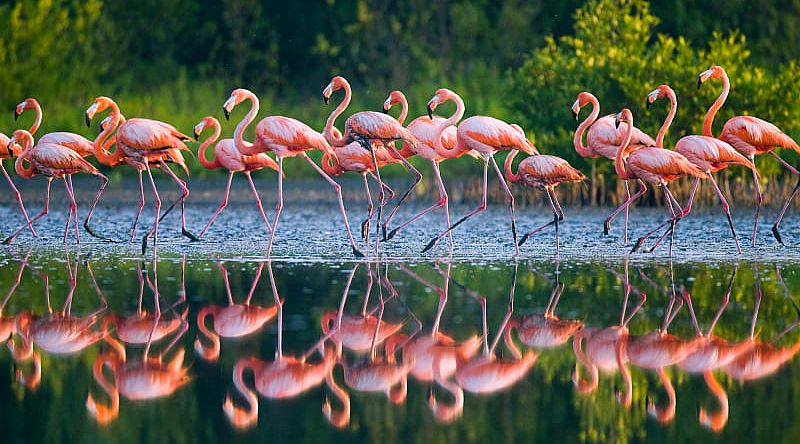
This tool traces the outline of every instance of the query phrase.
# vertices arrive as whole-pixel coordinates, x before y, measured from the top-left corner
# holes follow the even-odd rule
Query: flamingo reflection
[[[11,341],[13,336],[16,332],[16,316],[5,316],[3,313],[12,296],[20,285],[23,272],[27,264],[28,256],[27,256],[21,261],[19,269],[0,306],[0,340],[5,341]]]

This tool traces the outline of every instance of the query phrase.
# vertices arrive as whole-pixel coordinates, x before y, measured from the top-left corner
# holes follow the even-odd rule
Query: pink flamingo
[[[64,146],[53,143],[39,143],[34,145],[33,137],[27,130],[16,130],[8,145],[14,144],[17,140],[21,142],[23,147],[22,153],[16,158],[15,167],[17,174],[24,178],[29,179],[38,174],[44,175],[48,178],[45,199],[44,207],[41,213],[29,221],[2,242],[8,245],[25,229],[31,226],[49,212],[50,188],[54,178],[63,179],[70,202],[70,206],[63,238],[64,242],[66,241],[72,216],[74,221],[76,241],[80,243],[77,209],[71,177],[74,173],[84,173],[93,175],[101,179],[101,184],[95,197],[95,202],[99,199],[108,182],[108,178],[76,152]],[[83,226],[90,232],[87,218]],[[27,161],[31,164],[26,168],[22,162]]]
[[[156,246],[158,238],[158,228],[161,217],[161,200],[151,172],[151,165],[161,169],[181,188],[181,196],[176,203],[180,203],[182,212],[181,219],[183,235],[194,240],[198,239],[186,227],[184,203],[189,194],[186,183],[176,176],[166,162],[178,163],[188,175],[188,170],[180,150],[189,151],[184,142],[192,139],[180,132],[173,126],[163,122],[144,118],[135,118],[124,120],[116,103],[108,97],[100,96],[95,99],[93,103],[86,111],[85,119],[88,127],[95,114],[110,108],[111,120],[94,141],[95,156],[101,163],[114,166],[126,163],[136,168],[139,175],[140,195],[140,206],[134,221],[134,227],[131,240],[135,234],[135,227],[144,204],[142,176],[143,171],[147,172],[153,190],[155,203],[155,217],[152,229],[142,238],[142,252],[146,252],[147,242],[152,235]],[[108,155],[104,142],[115,131],[116,149],[114,153]],[[98,198],[93,204],[85,224],[87,227]]]
[[[75,151],[82,157],[90,156],[94,154],[93,142],[82,136],[71,132],[53,132],[44,135],[39,138],[39,143],[52,143],[62,145]],[[26,108],[35,110],[35,119],[32,125],[28,131],[34,136],[42,122],[43,114],[41,106],[35,98],[28,98],[16,106],[14,116],[16,121]]]
[[[277,170],[277,163],[265,153],[261,153],[251,156],[242,154],[236,147],[234,140],[229,138],[223,139],[216,143],[214,147],[214,159],[209,161],[206,157],[206,149],[219,138],[221,131],[219,121],[213,117],[208,116],[195,126],[194,131],[195,140],[199,140],[199,136],[205,128],[213,128],[212,136],[203,141],[198,150],[198,159],[203,167],[210,170],[224,168],[229,169],[229,175],[225,195],[217,210],[197,237],[201,239],[216,218],[227,207],[233,175],[237,172],[241,172],[247,177],[256,202],[257,206],[267,228],[268,233],[271,232],[271,226],[264,212],[262,203],[251,176],[251,172],[267,168]]]
[[[704,171],[712,184],[719,198],[728,221],[739,255],[741,250],[731,216],[728,202],[714,178],[713,173],[734,165],[741,165],[754,170],[754,164],[724,141],[706,135],[688,135],[678,140],[674,150],[684,156],[692,163]],[[670,100],[670,109],[668,117],[658,134],[656,142],[657,147],[663,147],[663,140],[669,126],[674,117],[677,106],[677,99],[674,91],[667,84],[663,84],[648,94],[646,101],[648,107],[658,99],[666,97]],[[691,210],[701,178],[697,177],[695,181],[688,201],[681,216],[685,217]]]
[[[227,120],[234,107],[246,100],[251,100],[251,109],[239,123],[236,128],[234,134],[235,145],[243,155],[254,155],[270,151],[275,153],[278,166],[278,201],[266,256],[270,256],[279,218],[283,208],[283,158],[299,156],[305,159],[333,188],[336,194],[353,253],[357,257],[364,257],[357,248],[351,232],[342,198],[341,187],[315,163],[307,156],[307,151],[317,149],[335,157],[333,149],[323,136],[312,129],[307,125],[295,119],[282,116],[269,116],[262,119],[256,126],[256,138],[254,143],[244,142],[243,137],[245,129],[255,118],[259,109],[259,101],[256,95],[247,89],[235,89],[222,107]]]
[[[194,342],[195,350],[199,356],[208,361],[215,361],[219,359],[220,349],[220,337],[235,338],[247,336],[258,331],[268,322],[276,316],[278,310],[277,306],[265,307],[250,304],[260,278],[264,265],[263,261],[258,267],[249,293],[244,303],[236,304],[233,300],[227,269],[219,262],[218,267],[222,273],[228,299],[228,305],[224,307],[213,305],[207,305],[201,308],[197,315],[197,326],[201,334],[211,342],[211,346],[204,346],[199,337]],[[213,330],[206,327],[206,319],[210,316],[213,323]]]
[[[10,139],[4,134],[0,133],[0,170],[11,188],[14,196],[26,221],[33,236],[38,235],[30,222],[21,194],[2,163],[3,160],[19,156],[23,149],[17,144],[10,144]]]
[[[680,206],[668,187],[668,183],[686,175],[690,175],[704,179],[707,175],[699,168],[690,162],[682,155],[674,151],[653,147],[641,148],[631,152],[629,148],[633,125],[633,115],[629,109],[625,108],[616,117],[617,122],[626,122],[629,126],[626,132],[626,140],[620,147],[615,158],[615,169],[619,177],[624,180],[633,179],[639,179],[640,188],[636,195],[642,195],[647,189],[645,181],[662,188],[671,216],[669,220],[643,236],[636,243],[631,251],[635,252],[645,241],[652,234],[666,224],[671,224],[672,229],[679,218],[679,214],[676,213],[673,204],[680,210]],[[672,240],[670,246],[670,256],[672,252]]]
[[[578,127],[574,135],[573,144],[576,151],[581,157],[590,158],[604,157],[614,161],[619,147],[624,141],[627,126],[615,127],[614,122],[614,116],[610,115],[599,118],[600,106],[598,99],[589,92],[581,92],[572,106],[573,115],[577,121],[581,108],[589,104],[593,106],[590,114]],[[625,218],[623,236],[623,242],[627,243],[629,207],[632,201],[628,182],[623,180],[625,192],[625,203],[616,209],[604,222],[604,235],[608,235],[613,220],[624,207],[625,213]],[[634,131],[630,145],[632,150],[642,147],[655,145],[655,141],[649,136],[634,126]],[[583,144],[583,136],[586,132],[586,145]]]
[[[345,95],[342,101],[330,114],[326,123],[325,138],[334,146],[346,145],[356,141],[371,155],[377,178],[380,185],[379,194],[378,221],[380,226],[382,208],[386,202],[384,189],[379,170],[380,166],[374,144],[382,145],[398,160],[411,170],[415,177],[414,181],[398,201],[397,206],[401,204],[422,179],[422,174],[405,158],[414,153],[413,148],[418,142],[414,135],[397,120],[384,113],[369,111],[358,112],[350,116],[345,122],[345,130],[343,135],[338,135],[333,132],[336,118],[344,112],[351,100],[352,92],[348,81],[340,76],[334,76],[322,92],[324,101],[327,105],[334,92],[340,89],[344,89]],[[398,140],[403,141],[404,147],[409,146],[402,153],[397,150],[392,142]]]
[[[514,198],[493,156],[497,151],[515,148],[522,150],[530,155],[539,154],[535,147],[518,131],[510,125],[500,120],[486,116],[473,116],[464,120],[457,128],[456,150],[475,150],[484,158],[483,181],[483,191],[481,205],[457,221],[427,244],[423,252],[430,250],[439,240],[465,221],[486,209],[488,180],[488,167],[491,162],[508,199],[511,221],[512,234],[516,255],[519,251],[517,241],[514,211]],[[437,106],[448,101],[454,101],[463,114],[464,105],[463,101],[458,95],[451,91],[443,88],[438,90],[428,103],[427,108],[430,117]],[[441,123],[437,131],[441,135],[447,127],[457,122],[452,117],[446,121]],[[441,150],[441,136],[433,139]]]
[[[517,183],[527,187],[535,188],[546,192],[553,214],[553,220],[525,234],[519,241],[519,246],[525,243],[529,237],[541,231],[551,225],[555,225],[556,245],[556,252],[558,252],[559,240],[559,223],[564,220],[564,214],[558,201],[555,189],[559,184],[566,182],[581,182],[586,178],[581,172],[573,167],[565,160],[559,157],[550,155],[534,155],[526,158],[519,164],[516,174],[512,169],[513,158],[520,152],[515,149],[510,151],[504,163],[505,177],[510,183]],[[523,129],[516,125],[512,126],[524,135]]]
[[[744,155],[753,163],[756,155],[768,153],[774,157],[793,174],[798,177],[798,182],[784,204],[772,228],[772,232],[779,243],[783,243],[778,227],[789,205],[800,189],[800,171],[789,164],[773,151],[775,147],[788,148],[800,152],[800,146],[789,136],[772,123],[753,116],[734,116],[725,123],[719,137],[723,141],[727,142]],[[718,97],[709,108],[703,123],[703,135],[713,137],[712,129],[713,119],[726,100],[730,90],[730,82],[727,74],[723,68],[716,65],[699,74],[697,84],[698,90],[706,80],[721,78],[723,83],[723,89]],[[756,207],[754,226],[751,245],[755,246],[758,221],[762,198],[756,170],[753,167],[753,175],[755,191]]]
[[[408,124],[407,129],[417,138],[417,143],[413,148],[404,146],[403,150],[411,150],[413,154],[430,161],[433,167],[439,191],[439,201],[416,214],[386,234],[387,227],[399,207],[399,202],[384,224],[384,240],[388,240],[395,236],[399,231],[433,210],[444,206],[446,222],[450,228],[449,199],[441,177],[440,165],[443,160],[458,158],[465,154],[478,158],[480,155],[474,150],[456,149],[456,127],[452,125],[463,117],[464,109],[462,102],[460,107],[448,118],[437,116],[422,116],[418,117]],[[401,104],[401,113],[397,120],[402,124],[407,114],[408,104],[406,97],[401,91],[392,91],[383,106],[385,113],[395,104]],[[451,248],[453,244],[452,232],[449,236]],[[442,126],[446,122],[451,124]]]

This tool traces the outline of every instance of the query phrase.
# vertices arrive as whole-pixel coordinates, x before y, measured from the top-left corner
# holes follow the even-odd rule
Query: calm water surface
[[[534,440],[587,441],[788,441],[800,432],[795,412],[800,398],[800,368],[793,357],[800,347],[797,310],[792,297],[800,291],[800,266],[751,262],[703,264],[550,261],[510,263],[312,263],[216,262],[198,258],[164,257],[156,263],[123,257],[76,257],[63,252],[6,258],[0,265],[0,297],[4,297],[0,334],[12,337],[0,353],[0,428],[3,442],[53,442],[81,440],[88,442],[215,442],[252,440],[298,442],[529,442]],[[153,316],[159,300],[161,317]]]

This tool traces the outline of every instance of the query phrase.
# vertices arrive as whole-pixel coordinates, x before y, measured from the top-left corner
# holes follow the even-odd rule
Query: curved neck
[[[119,393],[116,387],[108,381],[103,372],[104,365],[108,364],[112,367],[112,371],[116,369],[115,360],[111,355],[105,354],[97,358],[93,365],[93,377],[98,384],[110,398],[110,405],[107,406],[96,403],[91,395],[87,396],[86,406],[92,416],[100,423],[107,423],[113,420],[117,417],[119,410]]]
[[[234,138],[235,146],[244,154],[250,155],[254,154],[251,149],[252,143],[244,141],[243,135],[248,125],[255,119],[260,107],[260,103],[258,97],[250,91],[247,91],[245,99],[249,99],[251,102],[251,108],[249,111],[237,125],[234,132]]]
[[[403,125],[408,114],[408,102],[404,94],[401,94],[400,97],[399,103],[401,106],[401,111],[397,119],[398,122],[402,125]]]
[[[243,379],[243,374],[246,369],[251,369],[255,373],[256,381],[258,378],[258,373],[263,363],[254,358],[242,358],[235,366],[233,370],[233,381],[236,388],[242,395],[245,399],[247,406],[246,408],[235,407],[232,402],[230,395],[224,402],[223,409],[232,423],[238,427],[248,426],[258,420],[258,398],[254,391],[248,388]]]
[[[457,123],[463,116],[465,112],[465,106],[463,100],[456,94],[451,94],[447,96],[446,100],[452,100],[456,105],[456,111],[447,119],[440,124],[436,129],[434,133],[434,149],[441,154],[447,153],[452,150],[445,149],[442,144],[442,136],[444,132],[448,127]]]
[[[658,375],[664,387],[668,397],[668,404],[664,407],[660,407],[652,403],[647,406],[648,413],[660,422],[665,423],[670,421],[674,418],[676,407],[676,397],[674,388],[670,380],[663,367],[659,367],[657,370]]]
[[[727,75],[724,71],[722,76],[723,88],[719,96],[711,106],[707,112],[703,124],[703,135],[706,136],[713,137],[712,126],[715,115],[725,102],[730,90],[730,83]]]
[[[677,103],[677,99],[674,91],[670,89],[667,93],[668,97],[670,101],[670,105],[668,114],[659,131],[657,135],[656,142],[657,147],[663,147],[663,141],[666,134],[673,121],[676,114]]]
[[[217,169],[221,167],[220,163],[216,157],[212,160],[208,160],[206,156],[206,151],[208,147],[213,143],[217,141],[221,133],[221,129],[218,123],[214,122],[212,125],[214,129],[213,133],[211,136],[204,140],[198,150],[198,159],[202,166],[207,169]]]
[[[574,147],[580,156],[584,157],[588,157],[592,156],[592,152],[590,148],[583,144],[583,138],[584,132],[597,120],[600,110],[599,100],[592,95],[590,101],[592,105],[592,110],[588,117],[578,126],[574,135],[573,140]]]
[[[110,143],[106,143],[106,139],[110,142],[110,137],[120,124],[122,117],[118,106],[115,102],[111,102],[111,110],[110,115],[111,119],[106,126],[96,138],[94,142],[94,154],[98,161],[103,164],[109,166],[115,166],[123,156],[123,152],[118,146],[114,153],[109,153],[106,149],[110,147]]]
[[[432,392],[429,393],[428,402],[430,408],[436,419],[442,422],[450,422],[460,416],[463,411],[464,405],[464,393],[462,388],[457,384],[443,377],[441,370],[443,360],[439,357],[433,362],[433,372],[434,380],[453,397],[453,402],[449,405],[444,405],[436,399]]]
[[[504,164],[504,174],[506,178],[509,182],[518,182],[520,179],[520,175],[518,170],[516,174],[512,170],[513,159],[520,151],[516,149],[512,149],[509,153],[506,158]]]
[[[729,402],[728,397],[724,389],[715,378],[711,370],[704,371],[704,379],[709,389],[717,400],[720,407],[718,411],[710,413],[702,407],[698,407],[698,415],[700,422],[715,431],[719,431],[726,425],[729,414]]]
[[[631,175],[626,171],[625,162],[626,151],[630,144],[634,128],[632,120],[627,123],[627,130],[623,144],[619,148],[614,160],[615,162],[615,170],[620,179],[626,180],[631,178]]]
[[[588,381],[581,379],[579,368],[577,364],[572,376],[572,380],[580,393],[591,393],[598,387],[599,379],[599,373],[597,368],[583,351],[582,346],[583,339],[589,337],[592,333],[586,330],[583,330],[575,335],[573,339],[573,350],[579,365],[584,366],[590,374],[590,380]]]
[[[32,125],[29,130],[30,134],[35,134],[39,128],[42,122],[43,116],[43,112],[41,106],[37,100],[33,99],[33,108],[35,112],[35,119]]]
[[[336,428],[343,428],[349,424],[351,413],[351,404],[349,394],[339,385],[335,381],[333,374],[333,369],[332,367],[326,378],[326,384],[342,405],[342,409],[339,411],[334,411],[329,400],[326,398],[325,402],[323,405],[323,413],[327,420]]]
[[[338,160],[338,157],[331,155],[331,152],[325,151],[322,158],[321,162],[321,166],[325,173],[331,176],[337,176],[343,174],[344,170],[341,166]]]
[[[633,391],[632,384],[632,377],[629,369],[625,361],[624,357],[626,353],[626,349],[625,342],[627,338],[617,338],[617,349],[616,353],[617,357],[617,364],[618,366],[625,385],[625,389],[624,393],[618,395],[619,402],[625,407],[631,407]]]
[[[345,140],[344,135],[340,134],[337,136],[333,131],[336,118],[343,113],[343,112],[349,105],[352,95],[349,83],[345,81],[343,84],[343,88],[345,92],[343,100],[331,113],[328,118],[323,132],[325,138],[331,145],[340,146],[345,144]]]
[[[201,309],[197,316],[197,323],[199,332],[212,343],[210,346],[204,346],[199,337],[195,340],[194,345],[195,351],[204,359],[208,361],[213,361],[219,358],[220,350],[220,342],[219,335],[214,331],[209,329],[206,325],[206,319],[208,316],[212,316],[212,322],[216,311],[207,306]]]
[[[23,163],[33,146],[34,145],[32,136],[30,134],[26,134],[21,142],[22,147],[22,151],[15,161],[15,171],[20,176],[27,179],[33,177],[35,170],[33,165],[29,161],[29,166],[26,168]]]

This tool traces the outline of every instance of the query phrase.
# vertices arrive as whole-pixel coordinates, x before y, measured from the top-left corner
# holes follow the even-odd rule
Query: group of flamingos
[[[513,272],[507,310],[490,343],[485,298],[451,278],[451,265],[436,268],[444,283],[437,284],[401,266],[405,274],[438,294],[438,306],[429,332],[407,306],[407,320],[390,320],[386,306],[399,295],[380,265],[367,264],[368,281],[359,312],[344,313],[348,295],[360,263],[352,267],[338,308],[325,311],[320,318],[322,337],[300,356],[283,352],[283,299],[277,292],[271,262],[260,262],[246,299],[235,303],[224,264],[217,264],[226,287],[227,305],[206,304],[196,312],[197,335],[193,346],[199,358],[212,364],[220,360],[221,341],[257,335],[271,321],[277,322],[277,347],[273,361],[253,356],[237,357],[231,379],[241,401],[227,396],[221,408],[234,426],[242,428],[256,425],[259,417],[259,396],[273,400],[291,399],[325,384],[338,401],[336,409],[326,397],[321,412],[334,427],[346,427],[350,420],[351,406],[348,391],[384,394],[394,404],[405,403],[410,377],[429,385],[428,406],[435,420],[447,423],[457,420],[463,413],[466,392],[485,395],[508,389],[525,378],[541,355],[571,343],[576,361],[572,379],[579,394],[591,394],[599,388],[600,374],[620,374],[624,385],[615,394],[620,405],[629,409],[634,395],[631,366],[657,374],[668,399],[663,406],[647,400],[647,412],[658,421],[670,422],[676,414],[676,391],[665,368],[676,367],[691,374],[702,374],[719,407],[712,410],[698,408],[699,422],[717,431],[724,427],[728,419],[728,396],[714,374],[721,372],[739,381],[756,380],[775,373],[800,351],[800,341],[781,347],[776,342],[800,324],[800,312],[777,267],[776,275],[799,318],[771,340],[758,339],[755,333],[761,298],[758,270],[755,266],[755,303],[748,336],[739,341],[719,337],[712,332],[728,306],[736,270],[731,274],[728,289],[706,331],[701,328],[687,291],[677,291],[670,265],[670,288],[662,288],[640,270],[643,281],[670,296],[660,328],[640,334],[631,333],[627,327],[646,302],[646,294],[630,283],[627,260],[622,274],[611,271],[622,282],[624,294],[618,325],[591,326],[578,319],[562,319],[555,313],[565,285],[555,277],[551,293],[544,312],[515,316],[514,305],[517,268]],[[76,259],[73,267],[67,258],[69,290],[62,310],[52,310],[46,272],[42,271],[48,313],[34,314],[27,310],[5,317],[2,312],[20,283],[27,260],[22,263],[0,307],[0,339],[5,340],[17,367],[16,382],[28,389],[35,389],[42,380],[42,352],[54,356],[81,353],[102,340],[111,348],[98,354],[92,366],[93,377],[104,394],[98,396],[89,391],[85,407],[100,424],[114,421],[120,413],[120,399],[143,400],[169,397],[191,380],[183,346],[178,345],[189,329],[184,262],[178,299],[162,313],[156,262],[150,274],[138,267],[139,298],[137,311],[123,315],[107,313],[107,303],[87,260],[86,268],[101,303],[98,309],[81,316],[71,310],[81,260]],[[453,283],[481,305],[483,331],[459,340],[439,329]],[[669,327],[684,304],[688,306],[695,335],[681,337],[669,333]],[[266,266],[274,300],[272,305],[261,305],[252,299]],[[143,301],[145,284],[153,291],[153,311]],[[370,309],[370,296],[376,276],[380,298]],[[497,348],[502,339],[511,356],[500,357]],[[344,387],[337,382],[334,369],[341,365]],[[245,380],[245,373],[253,372],[254,390]],[[631,293],[638,296],[633,310],[628,308]],[[135,350],[144,346],[140,357]]]
[[[84,158],[92,154],[101,164],[111,167],[123,164],[132,165],[138,171],[140,199],[131,234],[131,241],[145,201],[142,175],[146,171],[155,198],[155,222],[142,240],[142,251],[151,237],[156,245],[160,220],[177,205],[181,206],[182,233],[194,241],[202,238],[227,203],[233,176],[241,171],[247,178],[269,235],[267,253],[270,257],[283,202],[283,162],[286,157],[301,156],[334,188],[354,256],[362,257],[348,223],[340,187],[331,177],[350,171],[363,175],[370,211],[361,226],[363,239],[368,240],[370,221],[377,212],[376,255],[380,238],[387,240],[427,213],[444,206],[447,229],[431,240],[422,251],[426,252],[447,235],[453,248],[452,230],[486,208],[489,164],[493,168],[508,199],[515,252],[532,235],[554,225],[557,249],[559,224],[565,218],[554,190],[560,183],[581,181],[586,177],[559,157],[540,154],[519,126],[487,116],[474,116],[463,119],[465,104],[455,92],[439,88],[427,104],[427,116],[420,116],[404,127],[409,105],[401,91],[393,91],[383,104],[385,113],[366,111],[354,113],[345,121],[343,134],[335,125],[336,118],[344,112],[351,100],[351,88],[344,78],[336,75],[322,92],[326,104],[336,90],[344,89],[344,99],[329,116],[322,134],[294,118],[270,115],[257,122],[254,142],[244,141],[243,134],[259,112],[259,99],[246,89],[235,89],[222,107],[227,120],[235,107],[249,99],[251,108],[237,126],[232,138],[220,139],[220,124],[213,116],[203,118],[194,129],[195,140],[209,127],[214,133],[200,144],[198,159],[206,169],[226,168],[230,172],[224,198],[214,214],[197,236],[187,228],[183,205],[190,192],[186,184],[167,165],[173,162],[188,172],[182,153],[189,138],[167,123],[141,118],[126,119],[112,98],[98,97],[86,111],[87,126],[98,112],[111,109],[94,143],[73,133],[56,132],[42,136],[36,144],[32,136],[42,121],[42,111],[36,99],[27,99],[16,107],[15,118],[26,109],[36,109],[36,119],[30,130],[16,130],[11,138],[0,142],[6,149],[2,157],[16,157],[15,170],[25,179],[40,173],[48,178],[44,209],[38,216],[29,219],[20,194],[5,171],[27,222],[4,241],[8,243],[27,228],[35,235],[34,223],[48,212],[50,185],[54,178],[63,179],[70,201],[64,240],[74,219],[75,235],[79,239],[78,220],[71,175],[80,172],[98,176],[102,182],[83,225],[96,238],[89,221],[109,179]],[[635,127],[630,109],[599,118],[599,101],[589,92],[580,93],[571,109],[577,118],[581,108],[591,103],[592,112],[575,131],[574,147],[582,157],[606,157],[614,161],[616,173],[625,184],[625,201],[605,220],[604,231],[607,235],[613,218],[625,211],[623,242],[627,243],[628,207],[647,191],[647,182],[662,189],[671,217],[638,239],[631,251],[637,251],[652,234],[665,229],[650,251],[670,235],[670,253],[676,224],[690,212],[701,179],[709,179],[721,202],[738,252],[742,253],[726,199],[712,174],[733,165],[741,165],[753,170],[756,206],[752,242],[755,246],[761,195],[753,156],[769,152],[799,179],[772,228],[777,241],[783,243],[778,228],[789,204],[800,187],[800,172],[772,151],[776,147],[800,150],[798,144],[774,125],[752,116],[736,116],[726,122],[719,137],[712,136],[712,120],[726,99],[731,86],[723,67],[714,66],[698,75],[698,86],[710,79],[722,79],[724,89],[705,115],[702,134],[682,137],[672,150],[664,149],[663,140],[676,113],[677,101],[674,91],[667,85],[661,85],[646,97],[648,107],[659,98],[669,98],[670,110],[655,140]],[[448,199],[439,168],[441,161],[467,154],[483,160],[483,193],[480,206],[451,224]],[[506,181],[545,191],[554,219],[517,239],[514,211],[514,198]],[[431,161],[441,199],[392,229],[388,228],[398,209],[423,176],[406,158],[415,155]],[[380,167],[401,162],[415,174],[414,182],[400,197],[385,221],[381,213],[393,191],[381,180]],[[250,173],[267,167],[278,171],[277,207],[271,224],[266,215]],[[161,169],[180,187],[181,197],[162,213],[161,201],[150,169]],[[687,203],[682,207],[669,188],[669,182],[691,175],[696,179]],[[448,119],[432,115],[437,106],[449,101],[455,102],[456,110]],[[377,211],[373,205],[367,176],[372,176],[378,183],[379,194]],[[312,161],[306,152],[316,149],[324,152],[321,166]],[[510,149],[502,172],[493,154]],[[512,163],[519,150],[529,154],[514,173]],[[390,108],[399,103],[402,109],[397,119],[387,114]],[[640,189],[631,195],[628,180],[636,180]],[[207,147],[215,143],[213,160],[206,158]],[[395,148],[396,141],[403,141],[402,149]]]

